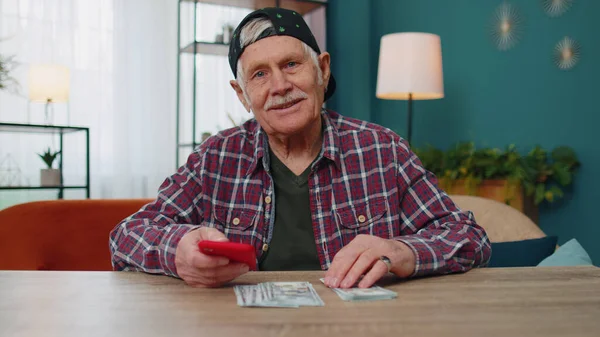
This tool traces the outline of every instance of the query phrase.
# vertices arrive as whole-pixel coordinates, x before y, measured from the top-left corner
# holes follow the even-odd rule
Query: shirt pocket
[[[336,221],[344,228],[353,230],[365,228],[374,224],[383,217],[387,210],[387,203],[385,197],[378,197],[376,198],[372,198],[366,201],[355,203],[345,207],[339,208],[334,211],[336,217]]]
[[[256,218],[257,211],[249,209],[239,209],[220,206],[215,206],[214,213],[215,220],[222,226],[230,230],[235,230],[244,231],[253,226]]]

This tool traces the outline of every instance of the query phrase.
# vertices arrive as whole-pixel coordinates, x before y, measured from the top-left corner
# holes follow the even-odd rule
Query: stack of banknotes
[[[373,286],[369,288],[359,288],[355,287],[346,289],[336,288],[331,288],[342,300],[347,301],[366,301],[381,300],[392,299],[397,297],[397,293],[393,291],[377,286]],[[319,279],[324,283],[324,278]]]
[[[281,307],[296,308],[302,306],[324,306],[324,303],[315,290],[310,282],[267,282],[254,285],[239,285],[234,287],[238,305],[246,307]],[[332,289],[343,301],[367,301],[393,299],[397,297],[397,293],[393,291],[377,286],[363,289],[355,287],[347,289],[334,288]],[[320,282],[324,282],[323,278]]]
[[[289,307],[296,308],[302,306],[324,306],[324,303],[314,289],[310,282],[267,282],[254,285],[243,285],[235,286],[234,289],[237,299],[238,306],[259,307]]]

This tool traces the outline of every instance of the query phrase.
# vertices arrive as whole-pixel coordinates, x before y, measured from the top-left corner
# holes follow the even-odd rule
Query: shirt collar
[[[322,109],[321,116],[323,124],[323,142],[321,151],[319,157],[323,157],[333,161],[337,168],[341,169],[339,149],[339,136],[337,126],[332,119],[331,113],[336,114],[335,112],[332,112]],[[269,156],[268,139],[266,134],[255,119],[256,126],[253,137],[255,144],[253,158],[251,165],[248,168],[246,172],[246,176],[252,174],[257,168],[259,163],[262,163],[264,169],[268,172],[270,167],[269,160]],[[321,159],[317,158],[316,163]]]
[[[339,146],[339,135],[337,126],[334,122],[334,118],[337,117],[337,113],[323,109],[321,116],[324,124],[322,151],[321,149],[322,156],[334,162],[334,163],[339,171],[341,168],[341,164]],[[330,114],[334,114],[333,116]]]
[[[254,172],[257,168],[258,164],[262,161],[263,167],[267,170],[269,169],[269,165],[265,162],[269,158],[266,158],[265,153],[268,153],[268,145],[266,133],[262,129],[259,124],[255,119],[254,121],[255,129],[253,133],[254,148],[254,152],[251,163],[247,170],[246,169],[245,175],[247,176]]]

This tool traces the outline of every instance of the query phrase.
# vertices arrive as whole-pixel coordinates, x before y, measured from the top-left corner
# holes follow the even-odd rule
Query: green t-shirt
[[[298,177],[278,159],[274,154],[270,151],[271,167],[271,172],[275,188],[275,218],[272,238],[268,251],[260,258],[259,269],[265,271],[301,270],[321,270],[320,263],[317,253],[310,208],[308,180],[312,164]]]

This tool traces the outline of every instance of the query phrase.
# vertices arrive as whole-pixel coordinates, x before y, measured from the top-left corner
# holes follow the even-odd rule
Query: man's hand
[[[247,272],[250,268],[246,264],[240,263],[231,263],[227,257],[211,256],[201,253],[198,247],[198,242],[205,240],[216,241],[228,241],[227,237],[222,233],[214,228],[203,227],[196,230],[193,230],[184,235],[178,244],[176,251],[175,262],[178,274],[188,285],[196,287],[218,287],[230,281]]]
[[[390,239],[384,239],[379,237],[368,235],[358,235],[346,246],[341,249],[335,256],[328,271],[325,275],[325,283],[328,287],[337,288],[350,288],[357,282],[361,275],[366,274],[357,286],[361,288],[366,288],[370,287],[383,276],[387,274],[387,266],[383,261],[379,261],[381,256],[387,256],[391,261],[392,265],[390,271],[400,277],[406,277],[412,275],[416,266],[416,260],[415,255],[411,248],[399,241]]]

